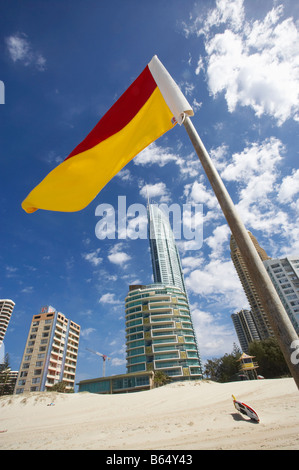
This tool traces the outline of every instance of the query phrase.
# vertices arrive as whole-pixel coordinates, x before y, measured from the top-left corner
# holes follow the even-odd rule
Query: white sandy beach
[[[15,396],[0,397],[0,450],[72,449],[141,450],[250,449],[299,449],[299,392],[292,378],[227,383],[223,384],[203,381],[174,383],[154,390],[128,394],[112,395],[99,395],[87,393],[63,394],[54,392],[34,393]],[[255,409],[260,418],[260,423],[255,423],[237,412],[233,405],[232,394]]]

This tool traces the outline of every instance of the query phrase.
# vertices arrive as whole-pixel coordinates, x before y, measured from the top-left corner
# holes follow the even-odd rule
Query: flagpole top
[[[156,55],[154,55],[148,66],[153,77],[156,82],[158,87],[162,94],[166,103],[173,114],[177,122],[181,125],[184,123],[185,115],[190,116],[194,115],[193,109],[174,80]]]

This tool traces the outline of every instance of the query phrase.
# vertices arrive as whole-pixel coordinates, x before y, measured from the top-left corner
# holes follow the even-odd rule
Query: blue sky
[[[101,240],[96,236],[95,227],[100,218],[94,214],[99,204],[110,204],[117,211],[118,196],[125,196],[127,204],[146,204],[146,192],[157,203],[202,204],[204,217],[197,230],[203,229],[203,244],[196,249],[188,239],[178,242],[202,360],[229,353],[237,340],[230,315],[248,305],[230,258],[229,247],[230,232],[209,184],[183,127],[177,126],[139,155],[109,183],[86,209],[75,213],[38,211],[28,216],[21,207],[21,202],[40,180],[70,153],[139,74],[155,53],[179,85],[195,111],[193,122],[213,160],[245,224],[272,258],[299,253],[298,203],[299,181],[298,156],[299,100],[299,5],[295,1],[247,0],[151,1],[124,0],[96,1],[1,1],[0,36],[0,77],[5,87],[5,104],[0,104],[1,194],[1,270],[0,297],[13,299],[16,304],[5,339],[5,345],[14,371],[19,367],[32,316],[44,305],[51,305],[82,326],[76,380],[99,376],[102,370],[102,360],[85,350],[89,347],[112,357],[106,368],[106,374],[125,373],[124,299],[131,283],[149,284],[152,279],[148,240],[117,237]]]

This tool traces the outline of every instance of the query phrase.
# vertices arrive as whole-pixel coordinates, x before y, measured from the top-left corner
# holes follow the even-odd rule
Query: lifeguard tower
[[[256,379],[258,378],[256,370],[259,366],[258,366],[257,362],[253,362],[253,360],[255,356],[250,356],[244,353],[242,353],[242,354],[238,360],[239,363],[240,361],[240,371],[245,373],[247,375],[248,379]]]

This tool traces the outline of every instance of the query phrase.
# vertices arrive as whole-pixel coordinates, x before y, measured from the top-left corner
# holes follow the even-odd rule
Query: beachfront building
[[[10,319],[14,308],[15,304],[12,300],[8,299],[0,299],[0,347],[3,342],[5,334],[7,330]]]
[[[20,367],[15,389],[15,393],[18,394],[25,392],[50,390],[57,383],[62,381],[67,384],[66,390],[74,389],[80,331],[80,326],[67,318],[61,313],[50,306],[42,307],[39,314],[33,316]]]
[[[5,395],[12,395],[14,391],[15,386],[18,374],[18,371],[13,371],[8,367],[6,367],[6,364],[1,364],[0,362],[0,396]]]
[[[111,394],[126,393],[149,390],[154,387],[154,373],[151,371],[139,372],[129,374],[123,374],[84,380],[78,382],[79,392],[86,392],[101,394]]]
[[[250,306],[257,330],[261,340],[267,339],[269,337],[273,336],[273,332],[269,323],[267,316],[253,282],[250,276],[245,262],[232,234],[230,242],[231,258],[235,267]],[[254,236],[249,231],[248,233],[262,261],[270,259],[266,252],[259,244]]]
[[[148,204],[148,226],[150,249],[153,272],[154,282],[164,284],[168,286],[172,285],[179,287],[182,291],[186,292],[185,284],[179,255],[172,229],[170,225],[169,218],[157,205],[152,204]]]
[[[148,371],[162,371],[174,380],[195,379],[202,379],[202,369],[187,297],[185,292],[178,287],[172,285],[168,286],[161,283],[156,283],[149,285],[131,285],[125,301],[126,335],[126,350],[127,372],[132,373]]]
[[[299,333],[299,255],[295,256],[291,256],[281,259],[273,259],[265,260],[264,264],[269,275],[287,313],[298,335]]]
[[[242,309],[242,310],[238,312],[231,315],[231,316],[235,329],[241,348],[241,350],[247,353],[249,352],[249,344],[254,341],[260,341],[260,337],[251,311],[246,309]]]

